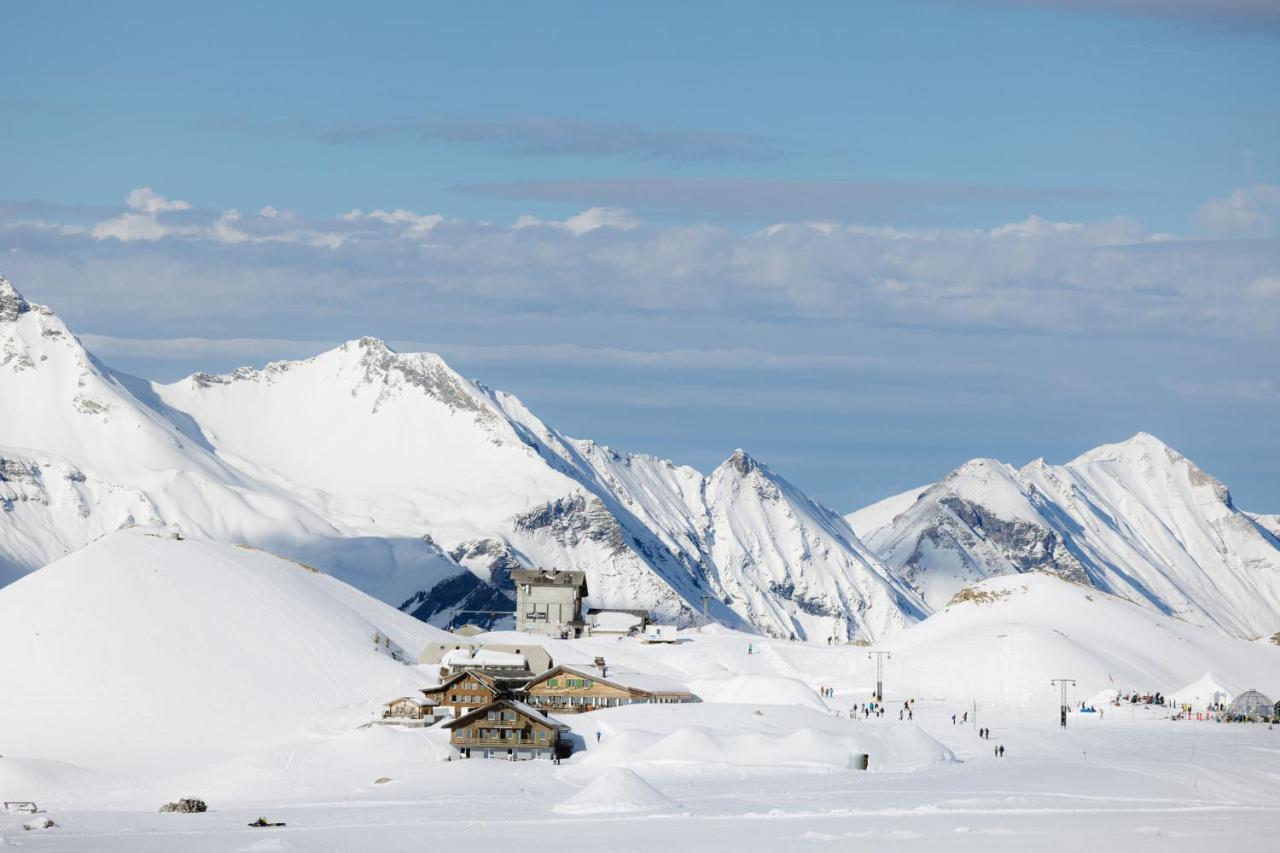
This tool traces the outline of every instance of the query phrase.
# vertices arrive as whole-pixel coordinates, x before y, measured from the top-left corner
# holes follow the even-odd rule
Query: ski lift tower
[[[1067,701],[1067,691],[1068,685],[1075,686],[1077,682],[1073,679],[1067,678],[1052,678],[1051,684],[1060,686],[1061,691],[1060,706],[1060,727],[1064,729],[1067,728],[1067,716],[1069,708]]]
[[[892,653],[887,651],[873,651],[868,653],[868,659],[875,657],[876,661],[876,689],[874,698],[878,702],[883,702],[883,662],[885,657],[892,658]]]

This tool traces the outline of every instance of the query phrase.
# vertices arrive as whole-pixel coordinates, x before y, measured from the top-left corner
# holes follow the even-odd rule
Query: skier
[[[752,655],[753,653],[753,649],[752,644],[748,643],[748,655]]]
[[[951,715],[951,719],[954,726],[956,723],[956,715],[954,713]]]
[[[904,711],[900,709],[899,714],[899,720],[902,721],[903,717]]]
[[[597,742],[598,744],[601,740],[602,734],[600,730],[597,730],[596,735]]]
[[[968,712],[964,712],[963,717],[961,721],[963,723],[967,723],[967,720]]]
[[[1002,744],[998,749],[999,749],[999,755],[1002,759],[1003,758],[1005,753],[1005,748]]]

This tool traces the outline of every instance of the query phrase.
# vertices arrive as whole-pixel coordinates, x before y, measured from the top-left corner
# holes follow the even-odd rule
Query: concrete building
[[[582,602],[588,593],[585,573],[574,571],[517,570],[510,573],[517,592],[516,619],[516,631],[541,634],[558,638],[577,638],[583,634]]]

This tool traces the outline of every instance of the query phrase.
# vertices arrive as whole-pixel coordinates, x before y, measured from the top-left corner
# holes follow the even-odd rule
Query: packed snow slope
[[[648,607],[657,617],[688,622],[710,595],[712,616],[726,624],[783,636],[875,639],[917,621],[925,607],[915,592],[866,549],[841,518],[741,451],[709,476],[653,457],[621,454],[591,442],[568,439],[543,423],[516,398],[462,378],[434,354],[399,354],[374,338],[354,340],[315,358],[158,385],[114,372],[92,357],[52,311],[28,301],[0,278],[0,399],[24,403],[0,408],[0,585],[127,523],[173,525],[195,536],[260,546],[315,565],[436,625],[485,619],[473,612],[512,609],[510,570],[529,565],[586,571],[592,606]]]
[[[1085,699],[1107,689],[1168,694],[1209,673],[1234,692],[1252,687],[1280,693],[1280,646],[1242,640],[1174,618],[1045,571],[988,578],[963,590],[947,607],[882,646],[894,654],[886,664],[886,679],[899,695],[964,698],[1010,707],[1055,706],[1059,696],[1049,680],[1058,676],[1077,680],[1072,695]]]
[[[1141,433],[1124,442],[1098,447],[1059,467],[1037,459],[1019,470],[990,458],[970,461],[927,490],[876,530],[863,530],[865,541],[887,565],[907,578],[934,610],[945,605],[962,587],[984,578],[1042,569],[1095,587],[1162,613],[1241,637],[1269,636],[1280,630],[1280,542],[1265,520],[1236,509],[1226,486],[1153,436]]]
[[[259,550],[190,539],[178,541],[162,531],[137,528],[116,532],[0,590],[0,685],[0,755],[124,767],[163,764],[168,768],[227,758],[275,745],[351,729],[371,718],[382,702],[433,682],[427,673],[396,658],[413,658],[428,641],[452,637],[313,569]]]

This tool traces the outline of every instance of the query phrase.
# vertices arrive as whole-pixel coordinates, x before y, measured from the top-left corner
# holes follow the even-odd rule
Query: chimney
[[[597,656],[594,660],[594,665],[600,673],[600,677],[603,678],[607,677],[607,668],[605,660],[603,656]]]

